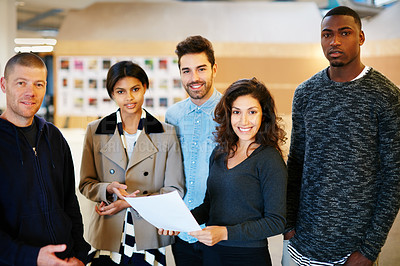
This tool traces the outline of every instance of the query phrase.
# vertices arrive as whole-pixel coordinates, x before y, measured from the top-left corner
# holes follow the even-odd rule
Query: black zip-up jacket
[[[38,254],[41,247],[51,244],[67,244],[66,252],[57,255],[61,258],[76,257],[85,263],[90,247],[83,238],[83,224],[78,201],[75,192],[75,184],[73,162],[69,146],[59,130],[55,126],[41,118],[35,116],[38,132],[36,140],[36,150],[34,151],[23,134],[10,122],[0,118],[0,265],[36,265]]]

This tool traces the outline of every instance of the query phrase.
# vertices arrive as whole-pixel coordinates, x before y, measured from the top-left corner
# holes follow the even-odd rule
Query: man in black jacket
[[[47,69],[40,57],[30,53],[20,53],[11,58],[6,65],[4,75],[1,79],[1,89],[6,95],[6,109],[0,116],[0,181],[0,265],[84,265],[90,247],[83,238],[83,227],[81,214],[75,191],[74,171],[72,158],[69,146],[59,130],[53,125],[35,115],[41,106],[46,90]]]

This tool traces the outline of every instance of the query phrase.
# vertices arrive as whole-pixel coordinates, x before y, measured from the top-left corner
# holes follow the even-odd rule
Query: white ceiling
[[[72,9],[83,9],[97,2],[132,2],[147,1],[145,0],[22,0],[20,1],[16,1],[17,9],[18,33],[17,32],[18,37],[39,37],[35,35],[56,35],[57,31],[68,11]],[[166,1],[173,1],[171,0],[163,0]],[[151,1],[153,0],[146,0]]]
[[[17,16],[18,26],[17,37],[23,38],[28,37],[53,37],[57,35],[58,30],[62,23],[68,11],[72,9],[83,9],[97,2],[173,2],[179,0],[23,0],[19,1],[17,0]],[[322,9],[327,7],[332,1],[326,0],[291,0],[299,2],[310,1],[316,2],[317,6]],[[336,0],[340,3],[354,7],[347,3],[354,4],[351,0]],[[367,16],[370,8],[361,6],[357,6],[362,13],[365,9],[367,12]],[[224,0],[227,1],[275,1],[273,0]],[[365,2],[369,0],[361,0]]]

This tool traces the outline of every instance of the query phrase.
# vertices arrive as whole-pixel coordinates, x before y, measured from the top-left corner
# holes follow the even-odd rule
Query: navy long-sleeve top
[[[211,153],[209,174],[206,195],[203,204],[191,211],[199,224],[206,222],[207,226],[216,225],[227,227],[228,235],[228,240],[219,242],[220,245],[240,247],[262,247],[267,245],[267,237],[279,234],[283,232],[285,225],[287,168],[282,158],[276,148],[259,146],[251,155],[238,165],[230,169],[227,168],[225,161],[226,153],[215,157],[218,147]]]

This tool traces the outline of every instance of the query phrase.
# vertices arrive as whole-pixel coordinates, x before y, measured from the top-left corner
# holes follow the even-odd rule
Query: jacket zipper
[[[45,213],[45,217],[47,221],[47,226],[51,239],[54,244],[56,244],[56,237],[54,232],[54,228],[53,228],[49,210],[48,199],[44,178],[43,178],[39,159],[37,153],[37,147],[41,136],[38,137],[36,148],[33,148],[34,155],[37,172],[37,176],[44,195],[43,204]],[[41,131],[37,134],[41,135]]]

